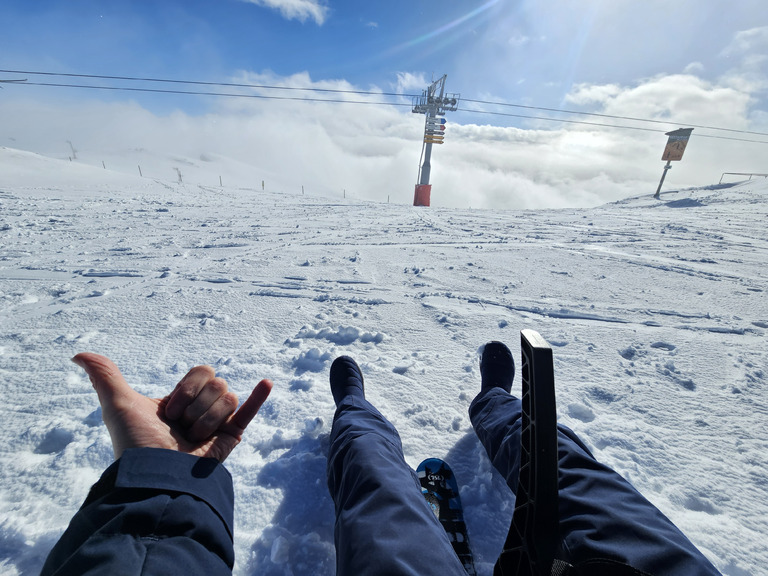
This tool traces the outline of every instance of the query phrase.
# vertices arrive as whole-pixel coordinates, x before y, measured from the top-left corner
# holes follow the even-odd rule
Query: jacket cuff
[[[97,484],[93,486],[84,506],[114,489],[147,489],[163,492],[172,492],[189,494],[207,503],[221,518],[225,524],[229,533],[233,535],[234,495],[231,475],[216,459],[199,457],[172,450],[156,448],[136,448],[125,450],[121,458],[115,462],[105,471]]]

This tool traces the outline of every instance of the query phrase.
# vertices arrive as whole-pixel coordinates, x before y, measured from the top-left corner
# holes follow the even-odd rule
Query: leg
[[[717,570],[666,517],[617,473],[596,461],[587,448],[572,431],[563,426],[558,426],[558,475],[560,532],[563,539],[560,558],[575,565],[590,559],[603,558],[619,561],[656,576],[669,575],[717,575]],[[522,405],[518,399],[499,387],[483,390],[470,406],[470,417],[476,432],[494,466],[505,478],[513,492],[517,485]]]
[[[328,459],[328,485],[336,510],[335,540],[337,559],[337,574],[342,575],[412,575],[433,574],[467,576],[452,547],[444,530],[424,499],[416,473],[404,461],[400,439],[394,427],[364,398],[361,374],[358,387],[353,371],[359,368],[349,359],[339,364],[335,363],[331,370],[332,387],[337,404]]]

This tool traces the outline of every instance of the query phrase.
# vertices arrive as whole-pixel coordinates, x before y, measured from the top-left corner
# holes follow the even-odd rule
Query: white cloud
[[[577,84],[569,94],[567,94],[565,100],[568,102],[580,105],[602,104],[621,93],[622,89],[619,85],[613,84],[596,85],[594,84]]]
[[[508,39],[508,43],[515,48],[524,46],[530,42],[530,37],[524,34],[519,31],[514,31]]]
[[[232,79],[233,83],[256,85],[257,86],[270,86],[292,88],[325,89],[346,90],[356,90],[358,88],[345,80],[329,79],[318,81],[311,80],[310,74],[306,71],[299,72],[288,76],[279,76],[270,71],[258,73],[242,71]],[[270,92],[264,89],[256,89],[255,92],[264,94],[268,93],[274,95],[274,92]],[[360,95],[355,95],[354,99],[359,99]]]
[[[727,57],[742,56],[755,52],[765,53],[768,49],[768,26],[764,26],[742,31],[736,33],[730,44],[722,51],[722,55]]]
[[[741,86],[709,82],[690,74],[664,75],[648,79],[634,86],[626,87],[613,84],[605,85],[578,85],[567,98],[569,102],[598,106],[598,112],[612,115],[654,119],[683,123],[691,123],[740,129],[746,127],[749,107],[752,103],[752,95]]]
[[[426,78],[423,73],[416,74],[408,72],[397,72],[396,92],[401,93],[421,93],[430,83]]]
[[[768,26],[737,32],[730,44],[722,51],[721,56],[734,60],[732,68],[724,75],[723,80],[732,85],[737,85],[741,90],[749,92],[763,91],[768,89]]]
[[[304,22],[309,18],[315,21],[318,25],[322,25],[326,20],[328,13],[328,7],[317,0],[241,0],[257,5],[277,10],[287,19],[295,19]]]

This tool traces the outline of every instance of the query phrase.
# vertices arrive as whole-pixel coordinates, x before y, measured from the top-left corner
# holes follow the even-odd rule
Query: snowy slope
[[[653,182],[635,198],[588,210],[501,212],[427,209],[243,189],[164,182],[0,147],[0,393],[3,397],[0,458],[0,573],[33,575],[103,469],[112,461],[111,447],[90,383],[68,359],[85,349],[111,356],[137,390],[161,397],[195,364],[211,363],[241,397],[263,376],[275,380],[275,391],[226,464],[236,480],[236,574],[334,574],[333,512],[323,473],[334,404],[327,383],[329,363],[340,353],[355,356],[365,372],[368,398],[400,429],[407,461],[414,467],[428,455],[447,458],[460,479],[469,528],[482,574],[490,574],[511,518],[513,498],[484,455],[468,422],[467,407],[479,387],[477,347],[494,338],[508,342],[519,365],[519,329],[535,328],[554,346],[559,420],[575,429],[601,460],[615,467],[679,525],[725,575],[759,574],[768,563],[768,398],[766,393],[768,257],[768,186],[763,179],[730,187],[664,193],[660,201],[652,200]]]

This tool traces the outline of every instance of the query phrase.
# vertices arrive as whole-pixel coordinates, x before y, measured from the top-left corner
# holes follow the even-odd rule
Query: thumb
[[[108,412],[135,393],[125,380],[116,365],[107,357],[92,353],[80,353],[71,360],[84,369],[98,395],[103,411]]]

